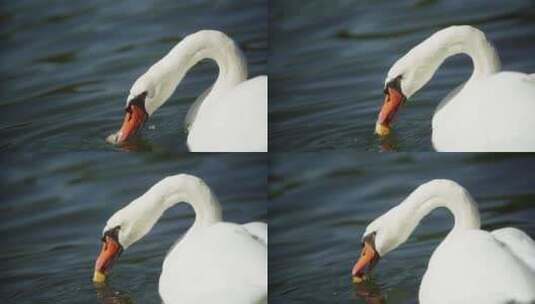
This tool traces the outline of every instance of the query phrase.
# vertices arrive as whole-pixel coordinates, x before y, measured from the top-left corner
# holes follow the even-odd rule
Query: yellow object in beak
[[[355,283],[360,283],[366,280],[367,280],[368,277],[365,275],[361,275],[363,276],[353,276],[352,278],[352,282]]]
[[[99,271],[95,271],[94,274],[93,278],[93,282],[98,283],[102,283],[106,281],[106,275],[103,273]]]
[[[375,133],[379,135],[380,136],[385,136],[389,134],[391,130],[391,128],[385,125],[378,123],[376,123],[375,129]]]

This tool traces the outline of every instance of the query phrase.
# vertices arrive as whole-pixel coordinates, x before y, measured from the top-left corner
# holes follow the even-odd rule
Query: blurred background
[[[468,24],[481,29],[496,47],[502,62],[503,69],[535,74],[535,0],[475,0],[471,1],[453,0],[401,0],[397,1],[379,0],[288,1],[271,0],[270,42],[270,60],[268,71],[270,79],[270,151],[311,151],[333,149],[354,149],[362,151],[396,150],[403,151],[431,151],[431,119],[438,103],[454,88],[469,78],[473,68],[469,57],[460,55],[447,60],[441,67],[430,82],[421,90],[399,111],[393,134],[385,141],[380,141],[373,132],[379,109],[384,99],[383,90],[385,77],[390,66],[413,47],[438,30],[455,24]]]
[[[0,5],[0,136],[0,149],[21,149],[34,151],[109,150],[116,148],[105,142],[106,136],[118,129],[122,123],[125,102],[131,86],[136,79],[187,35],[202,29],[216,29],[224,32],[237,42],[247,57],[250,77],[266,73],[268,30],[268,13],[267,0],[211,0],[177,1],[160,0],[150,1],[129,0],[111,1],[53,1],[24,0],[20,1],[2,1]],[[184,118],[194,99],[215,81],[218,70],[214,62],[206,61],[193,68],[164,107],[155,113],[148,122],[140,139],[130,150],[173,151],[187,151]]]
[[[161,303],[158,291],[158,282],[163,261],[169,249],[192,224],[194,217],[192,208],[186,204],[179,204],[167,211],[148,235],[125,251],[114,268],[107,288],[95,288],[91,280],[95,261],[101,246],[100,240],[105,223],[112,214],[148,190],[151,186],[167,176],[182,173],[189,173],[203,178],[222,204],[224,220],[233,222],[242,223],[254,221],[267,221],[267,160],[265,154],[200,154],[186,153],[181,156],[175,156],[140,153],[79,152],[67,153],[14,154],[0,158],[0,164],[3,169],[0,173],[0,233],[2,241],[0,248],[0,298],[6,303]]]
[[[272,158],[269,179],[270,206],[269,211],[269,287],[270,303],[379,303],[416,304],[419,286],[431,254],[453,226],[453,219],[450,213],[444,209],[438,209],[424,219],[405,243],[381,259],[372,273],[370,282],[354,285],[351,278],[351,270],[360,253],[362,235],[370,222],[402,201],[418,186],[430,180],[440,178],[452,179],[465,187],[472,195],[478,204],[481,215],[482,229],[489,230],[511,226],[519,228],[535,239],[535,155],[515,154],[486,154],[402,153],[388,154],[340,152],[277,154]]]

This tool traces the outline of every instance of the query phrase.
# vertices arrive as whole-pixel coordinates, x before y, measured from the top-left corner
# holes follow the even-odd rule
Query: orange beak
[[[372,269],[379,260],[379,255],[373,247],[368,241],[365,241],[361,254],[358,260],[354,266],[352,270],[352,277],[362,278],[365,273],[365,269],[368,269],[368,272],[372,270]]]
[[[106,280],[106,276],[111,269],[114,263],[118,258],[122,252],[122,247],[115,238],[108,235],[105,235],[103,239],[102,246],[101,250],[97,259],[95,263],[95,267],[94,272],[93,281],[97,283],[102,283]]]
[[[132,103],[133,104],[128,105],[122,126],[118,132],[109,136],[107,140],[114,144],[118,144],[122,143],[127,140],[139,131],[143,125],[146,120],[148,116],[146,112],[140,105]]]
[[[397,89],[391,87],[387,87],[387,94],[385,94],[385,99],[377,120],[375,129],[375,133],[381,136],[385,136],[389,134],[391,129],[390,125],[395,115],[399,109],[405,98]]]

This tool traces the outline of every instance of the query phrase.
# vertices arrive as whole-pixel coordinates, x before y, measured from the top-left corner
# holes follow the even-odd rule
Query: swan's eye
[[[101,239],[104,243],[106,241],[106,237],[109,237],[115,240],[116,241],[118,241],[118,235],[120,228],[120,226],[117,226],[105,232],[102,237]]]
[[[403,77],[404,76],[400,75],[391,80],[386,84],[385,89],[384,87],[385,92],[388,92],[388,88],[400,89],[400,86],[401,80]]]
[[[148,91],[145,91],[133,98],[129,101],[128,102],[126,106],[126,111],[129,112],[130,110],[130,106],[132,105],[136,105],[142,107],[140,108],[144,108],[145,99],[146,99],[148,93],[146,92]]]
[[[128,101],[125,110],[126,117],[127,117],[129,122],[135,114],[134,108],[138,109],[138,110],[142,111],[146,118],[142,121],[145,122],[145,120],[148,116],[145,106],[145,101],[147,94],[146,90],[144,92],[136,96]]]

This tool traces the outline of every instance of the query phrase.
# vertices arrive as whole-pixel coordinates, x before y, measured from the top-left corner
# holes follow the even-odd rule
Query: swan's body
[[[159,286],[160,293],[165,303],[262,303],[266,301],[267,279],[266,249],[268,240],[263,240],[256,236],[243,225],[228,223],[218,223],[197,232],[191,232],[172,249],[164,260]]]
[[[456,183],[448,180],[434,180],[419,187],[400,204],[375,220],[367,227],[364,237],[372,240],[373,248],[370,252],[383,256],[407,240],[422,218],[435,209],[441,207],[448,208],[453,214],[455,223],[453,228],[432,254],[420,286],[419,299],[420,304],[437,304],[466,303],[481,304],[530,303],[535,302],[535,242],[526,234],[516,228],[504,228],[489,232],[480,229],[480,218],[476,203],[465,189]],[[352,272],[358,276],[362,271],[362,263]]]
[[[219,203],[208,187],[201,179],[188,175],[183,174],[165,178],[124,208],[115,213],[108,221],[104,231],[105,238],[112,231],[117,230],[116,242],[125,249],[148,233],[165,210],[180,202],[187,202],[191,204],[196,214],[195,222],[182,238],[177,241],[164,260],[159,283],[159,292],[165,304],[184,303],[267,303],[267,224],[257,222],[241,225],[222,221],[221,210]],[[96,271],[105,274],[109,269],[98,270],[98,265],[108,265],[105,261],[98,263],[102,256],[113,256],[113,254],[106,254],[103,249],[97,261]]]
[[[215,83],[199,97],[190,110],[186,122],[188,134],[187,143],[190,150],[196,152],[267,152],[267,76],[260,76],[247,80],[247,66],[246,59],[234,41],[221,32],[208,30],[203,30],[188,36],[181,41],[165,56],[156,63],[144,74],[138,78],[132,87],[127,102],[127,109],[137,104],[139,109],[145,115],[139,114],[135,126],[129,127],[126,118],[120,131],[108,139],[112,142],[120,143],[136,132],[147,118],[169,99],[186,74],[195,64],[204,59],[213,59],[219,67],[219,74]]]
[[[516,72],[500,72],[476,81],[470,81],[460,90],[455,94],[443,100],[435,112],[432,122],[433,129],[432,140],[435,149],[439,151],[535,151],[535,134],[530,130],[535,130],[535,100],[535,77]]]
[[[433,253],[421,283],[419,295],[420,303],[493,303],[500,304],[511,303],[533,303],[535,299],[535,269],[530,267],[528,258],[520,255],[514,250],[515,246],[523,241],[518,238],[513,238],[507,242],[502,241],[493,234],[499,230],[491,232],[475,229],[452,235],[443,241],[439,247]],[[526,237],[525,233],[513,228],[504,228]],[[529,239],[531,250],[535,251],[533,240]]]
[[[224,100],[218,100],[218,96],[207,96],[205,102],[214,106],[207,107],[198,115],[191,125],[188,136],[188,146],[191,151],[232,151],[267,152],[267,76],[258,76],[237,85],[225,95]],[[263,96],[265,100],[257,100],[257,96]],[[213,103],[208,98],[215,99]]]
[[[400,95],[404,98],[409,98],[429,81],[440,66],[448,57],[463,53],[470,56],[474,65],[474,70],[468,81],[449,93],[441,102],[434,114],[432,121],[432,144],[437,151],[535,151],[535,136],[532,132],[535,128],[535,117],[530,113],[535,113],[535,74],[530,75],[518,72],[500,71],[500,60],[494,48],[481,31],[469,26],[452,26],[437,32],[414,48],[396,62],[389,71],[386,81],[387,88],[397,83]],[[388,95],[375,131],[380,134],[388,133],[390,122],[402,101],[394,100],[394,106],[387,107],[387,102],[391,101]]]

